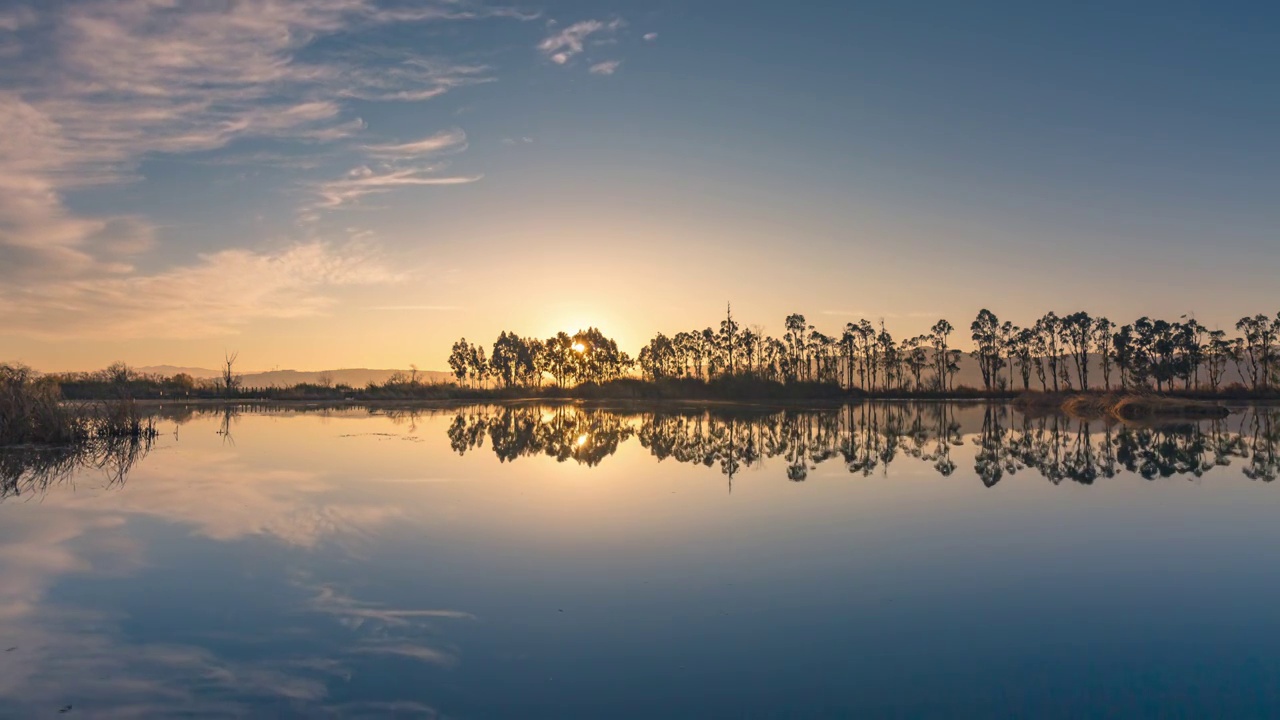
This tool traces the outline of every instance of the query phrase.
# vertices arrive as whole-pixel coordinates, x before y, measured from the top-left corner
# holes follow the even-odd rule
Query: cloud
[[[616,60],[612,60],[593,64],[588,71],[593,74],[609,76],[615,73],[622,63]]]
[[[312,210],[333,209],[352,204],[369,195],[389,192],[393,190],[409,187],[468,184],[479,181],[482,175],[439,175],[444,168],[443,164],[375,171],[367,166],[358,167],[350,171],[345,178],[319,183],[313,188],[319,199]]]
[[[654,32],[650,32],[643,35],[643,39],[648,42],[655,41],[658,37],[658,33]]]
[[[111,326],[169,328],[173,322],[145,323],[123,319],[127,290],[157,293],[176,306],[194,305],[203,313],[203,300],[173,297],[178,289],[205,294],[191,278],[205,278],[223,263],[249,262],[279,255],[239,251],[196,258],[181,266],[148,275],[135,274],[140,261],[156,243],[156,227],[135,214],[93,217],[68,210],[67,195],[91,186],[135,181],[140,164],[149,157],[212,152],[244,139],[267,139],[304,145],[330,144],[354,137],[367,129],[350,101],[413,102],[434,98],[457,87],[493,80],[488,67],[360,41],[360,34],[390,23],[471,21],[487,18],[531,19],[533,15],[502,7],[484,7],[466,0],[425,0],[413,4],[380,0],[300,0],[192,2],[169,0],[85,0],[74,3],[38,3],[0,11],[0,54],[6,55],[6,72],[0,82],[0,264],[0,305],[22,305],[13,332],[52,334],[56,322],[87,327],[64,308],[86,307],[93,316],[107,315]],[[475,178],[429,178],[419,170],[398,169],[381,177],[338,181],[332,191],[352,198],[396,186],[469,182]],[[320,298],[294,293],[304,312],[316,307]],[[201,320],[195,326],[223,329],[239,324]],[[81,303],[100,296],[105,307]],[[151,309],[162,317],[173,318],[168,309]],[[319,42],[340,35],[342,43]]]
[[[37,16],[35,12],[32,8],[25,6],[20,6],[9,10],[0,11],[0,31],[5,32],[16,32],[33,24],[37,21]]]
[[[447,305],[395,305],[393,306],[374,306],[369,308],[370,310],[381,311],[453,311],[463,309],[459,306]]]
[[[541,41],[537,47],[548,59],[557,64],[564,65],[575,56],[583,52],[586,39],[596,33],[609,34],[614,33],[626,24],[620,18],[609,21],[593,20],[581,21],[556,32]]]
[[[365,246],[337,247],[322,243],[305,243],[274,252],[230,249],[200,256],[196,263],[150,274],[107,275],[12,287],[0,294],[0,314],[5,315],[7,333],[46,339],[86,338],[123,339],[143,337],[195,337],[233,333],[254,319],[293,318],[319,314],[332,305],[326,291],[338,286],[379,284],[401,280],[401,276],[383,267]]]
[[[368,145],[363,148],[372,156],[397,159],[404,158],[413,158],[432,155],[460,152],[467,148],[467,136],[461,129],[454,128],[431,135],[420,140],[397,144]]]

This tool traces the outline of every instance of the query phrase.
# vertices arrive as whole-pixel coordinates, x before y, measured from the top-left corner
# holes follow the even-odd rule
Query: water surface
[[[807,412],[602,411],[570,406],[473,407],[432,411],[165,411],[153,446],[103,446],[86,458],[0,450],[0,717],[42,717],[64,710],[89,717],[254,715],[277,717],[652,717],[1259,716],[1280,714],[1280,569],[1276,564],[1280,415],[1240,408],[1230,418],[1154,428],[1025,416],[1003,406],[899,403]]]

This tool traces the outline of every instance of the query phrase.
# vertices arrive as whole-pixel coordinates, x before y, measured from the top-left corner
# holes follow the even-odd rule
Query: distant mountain
[[[239,373],[244,387],[284,387],[304,383],[317,383],[325,374],[333,384],[343,384],[355,387],[363,387],[372,382],[383,383],[397,373],[411,375],[411,370],[353,368],[311,371],[283,370]],[[134,368],[140,374],[170,376],[181,373],[187,374],[197,379],[215,379],[221,376],[220,371],[206,368],[183,367],[168,365],[158,365]],[[450,373],[439,371],[418,371],[418,380],[424,383],[438,383],[453,380]]]
[[[285,387],[305,383],[318,383],[325,375],[332,384],[363,388],[371,382],[384,383],[395,374],[402,373],[407,376],[412,374],[410,370],[352,368],[317,371],[278,370],[243,374],[241,378],[243,387]],[[418,381],[425,383],[434,383],[445,382],[453,378],[449,373],[437,371],[418,371]]]
[[[165,377],[169,377],[177,374],[184,373],[198,379],[216,378],[220,376],[220,372],[216,370],[212,370],[205,368],[184,367],[168,365],[158,365],[132,368],[137,374],[148,375],[160,375]]]

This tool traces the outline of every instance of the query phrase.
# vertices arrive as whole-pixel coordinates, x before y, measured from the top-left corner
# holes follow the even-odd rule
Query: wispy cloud
[[[373,306],[368,309],[378,311],[451,311],[460,310],[461,306],[445,305],[388,305],[386,306]]]
[[[575,56],[583,52],[588,38],[594,34],[611,35],[626,25],[622,19],[614,19],[609,21],[595,20],[587,20],[572,24],[547,37],[539,43],[538,48],[552,62],[562,65],[567,63]]]
[[[378,194],[409,187],[458,185],[476,182],[481,179],[481,175],[442,175],[443,164],[376,171],[365,165],[351,170],[345,178],[319,183],[313,188],[319,197],[314,209],[332,209],[351,204],[369,195]]]
[[[37,16],[35,12],[32,8],[25,6],[18,6],[18,7],[0,11],[0,31],[5,32],[15,32],[29,26],[37,21]]]
[[[655,32],[651,32],[643,35],[643,39],[648,42],[651,42],[657,40],[659,34]]]
[[[267,318],[291,318],[315,315],[332,306],[327,291],[340,286],[391,283],[403,277],[389,270],[362,246],[338,247],[311,242],[271,253],[232,248],[200,257],[198,263],[155,273],[91,277],[25,286],[0,295],[0,312],[6,319],[6,330],[12,334],[51,339],[82,338],[193,337],[233,333],[251,321]]]
[[[593,74],[606,76],[614,74],[623,62],[616,60],[598,62],[590,67],[589,72]]]
[[[160,302],[204,313],[201,301],[176,297],[176,293],[210,294],[193,280],[241,263],[298,261],[297,253],[237,251],[207,255],[167,271],[137,274],[138,258],[153,246],[156,229],[139,216],[88,217],[67,209],[66,195],[87,186],[134,181],[141,162],[152,156],[215,152],[245,138],[263,138],[320,146],[350,139],[367,131],[351,100],[412,102],[426,100],[462,86],[493,80],[489,67],[409,50],[390,50],[376,43],[361,44],[359,34],[389,23],[474,21],[486,18],[531,19],[535,15],[504,7],[485,7],[469,0],[425,0],[413,3],[384,0],[273,0],[269,2],[176,2],[172,0],[85,0],[74,3],[31,3],[0,10],[0,54],[20,53],[22,63],[8,61],[0,86],[0,262],[0,305],[20,304],[16,332],[49,332],[55,321],[82,328],[71,308],[81,308],[134,331],[171,327],[173,314],[161,309],[161,323],[143,320],[153,310],[129,299],[128,292],[152,292]],[[470,182],[476,177],[438,177],[421,167],[362,172],[330,184],[328,200],[336,203],[392,188]],[[370,147],[369,154],[384,158],[460,150],[457,130],[414,143]],[[223,330],[240,322],[210,321],[204,316],[191,326]],[[316,297],[300,293],[292,297],[304,311],[315,308]],[[131,304],[139,317],[126,323],[121,316]],[[342,43],[317,42],[330,36],[345,36]],[[260,278],[271,293],[279,287],[268,278]],[[228,316],[241,319],[252,312],[246,308]]]
[[[404,158],[415,158],[424,156],[460,152],[467,148],[467,136],[461,129],[454,128],[434,134],[419,140],[404,143],[368,145],[363,148],[372,156],[397,159]]]

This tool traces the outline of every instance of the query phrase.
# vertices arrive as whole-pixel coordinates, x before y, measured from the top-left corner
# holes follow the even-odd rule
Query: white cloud
[[[643,35],[643,39],[648,42],[651,42],[657,40],[659,34],[655,32],[650,32]]]
[[[613,34],[626,24],[620,19],[615,19],[608,22],[597,20],[582,21],[569,26],[549,36],[539,43],[538,49],[554,63],[564,65],[575,56],[583,52],[586,39],[594,34]]]
[[[384,193],[407,187],[469,184],[482,179],[477,175],[440,175],[445,166],[439,164],[417,167],[398,168],[379,171],[363,166],[351,170],[345,178],[319,183],[313,188],[319,199],[312,210],[332,209],[351,204],[368,195]]]
[[[83,338],[122,339],[142,337],[195,337],[232,333],[251,321],[267,318],[291,318],[315,315],[332,306],[326,292],[337,286],[389,283],[403,279],[375,260],[359,245],[337,248],[320,243],[308,243],[273,252],[232,249],[201,256],[197,263],[151,274],[103,275],[15,287],[0,295],[0,315],[5,316],[7,333],[48,339]]]
[[[609,76],[615,73],[622,63],[616,60],[612,60],[593,64],[588,71],[593,74]]]
[[[342,50],[327,49],[316,41],[327,36],[358,32],[389,23],[458,21],[494,17],[529,19],[534,16],[507,8],[483,8],[465,0],[425,0],[413,4],[378,0],[299,0],[191,2],[172,0],[86,0],[74,3],[30,4],[0,11],[0,54],[21,53],[23,63],[8,62],[0,86],[0,261],[0,304],[20,306],[9,331],[51,333],[58,323],[90,329],[67,308],[82,308],[130,331],[183,326],[168,309],[144,308],[125,297],[128,290],[161,296],[174,305],[204,312],[202,301],[174,296],[181,291],[206,294],[194,277],[208,282],[221,265],[267,260],[298,261],[298,254],[231,251],[203,256],[187,266],[148,275],[135,274],[138,261],[154,244],[155,228],[144,218],[133,216],[86,217],[68,210],[66,195],[88,186],[132,181],[142,160],[158,154],[176,155],[217,150],[243,138],[271,138],[303,143],[332,143],[364,132],[365,124],[350,108],[351,99],[413,102],[432,98],[459,86],[490,81],[489,67],[345,42]],[[420,167],[336,182],[330,192],[351,198],[399,186],[469,182],[476,178],[428,178]],[[240,322],[211,321],[211,312],[190,326],[222,331]],[[291,290],[300,308],[313,309],[320,298]],[[126,322],[122,315],[132,302],[135,318]],[[268,292],[279,291],[279,284],[266,278]],[[98,296],[106,303],[101,308],[85,299]],[[145,321],[153,312],[164,320]]]
[[[460,152],[467,148],[467,136],[462,130],[455,128],[430,135],[419,140],[397,144],[368,145],[363,148],[372,156],[397,159]]]

